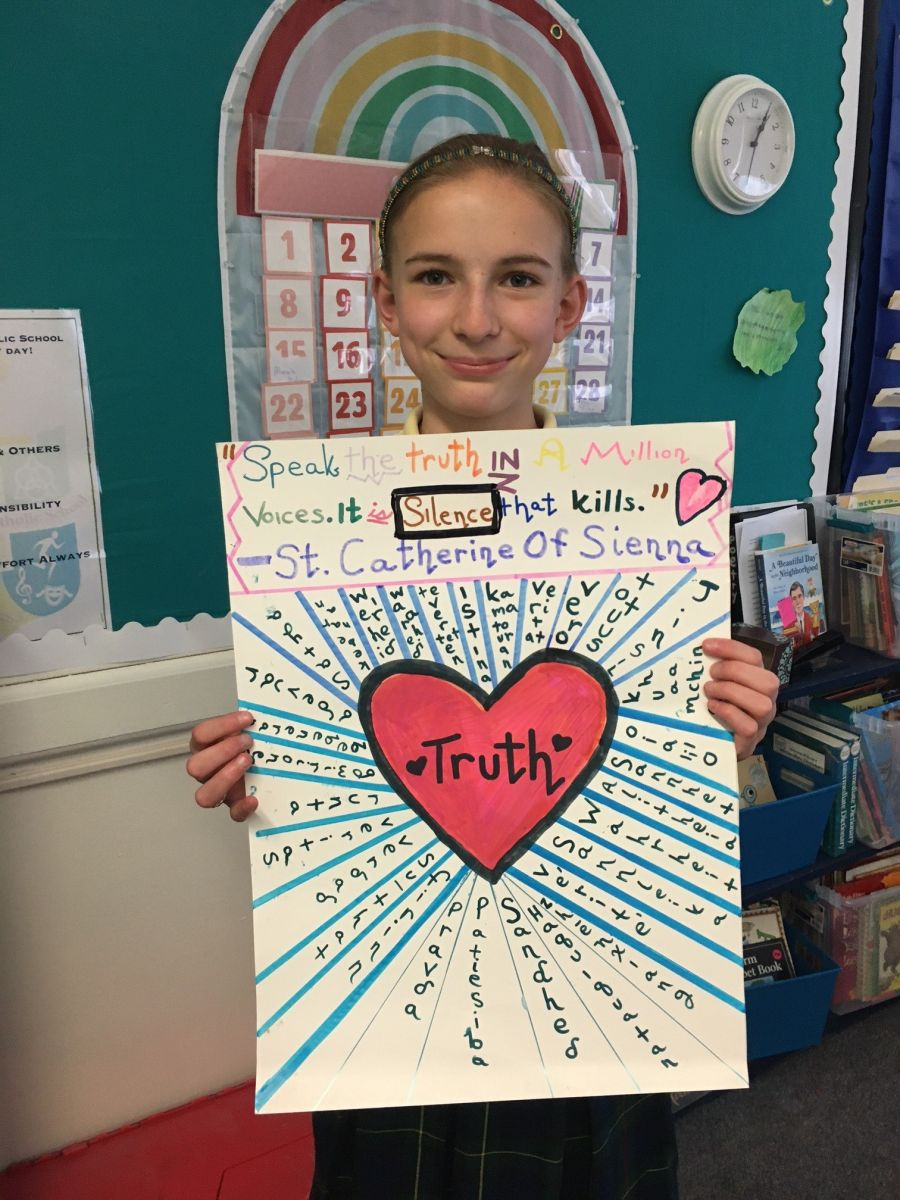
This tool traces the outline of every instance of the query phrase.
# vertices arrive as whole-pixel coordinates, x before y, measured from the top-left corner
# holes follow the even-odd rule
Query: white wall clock
[[[792,164],[795,141],[794,125],[789,106],[778,91],[755,76],[740,74],[724,78],[708,92],[699,109],[694,123],[692,141],[692,162],[697,181],[706,198],[721,211],[736,215],[745,214],[759,207],[774,195],[786,180]]]

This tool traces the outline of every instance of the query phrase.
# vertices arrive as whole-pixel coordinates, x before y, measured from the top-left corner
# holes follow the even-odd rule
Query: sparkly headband
[[[480,157],[492,158],[531,170],[549,185],[564,203],[569,220],[571,235],[571,248],[574,255],[577,249],[578,221],[578,209],[556,174],[536,160],[505,149],[479,145],[459,147],[449,152],[437,153],[423,160],[403,173],[396,182],[388,195],[381,214],[379,225],[379,245],[383,262],[385,258],[385,238],[384,233],[391,209],[399,196],[411,182],[438,166],[448,162]]]

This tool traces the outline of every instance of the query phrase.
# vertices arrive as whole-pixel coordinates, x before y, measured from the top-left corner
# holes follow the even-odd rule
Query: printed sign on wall
[[[16,631],[35,641],[56,628],[74,634],[108,622],[108,604],[91,409],[80,317],[76,310],[6,310],[0,314],[0,416],[3,432],[0,438],[0,639]]]
[[[728,505],[733,445],[729,424],[237,443],[219,446],[240,705],[255,714],[252,785],[261,803],[250,825],[259,1028],[257,1108],[266,1112],[538,1097],[682,1091],[746,1086],[736,766],[730,736],[710,717],[702,698],[704,637],[729,631]]]

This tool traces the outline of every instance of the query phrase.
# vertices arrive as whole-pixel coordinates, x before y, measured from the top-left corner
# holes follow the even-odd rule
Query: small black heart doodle
[[[406,763],[407,771],[416,776],[421,776],[427,764],[427,759],[426,755]]]
[[[555,751],[560,752],[566,749],[571,745],[572,739],[567,736],[559,734],[554,734],[552,738],[552,746]]]

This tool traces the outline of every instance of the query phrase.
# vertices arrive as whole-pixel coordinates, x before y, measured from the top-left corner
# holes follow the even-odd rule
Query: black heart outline
[[[610,676],[600,665],[577,653],[553,647],[535,652],[512,669],[490,694],[458,672],[442,664],[420,659],[398,659],[382,664],[367,675],[361,684],[358,703],[358,715],[374,759],[382,774],[398,795],[432,830],[440,840],[458,855],[472,870],[492,884],[497,883],[507,869],[558,819],[601,766],[608,752],[617,724],[619,704]],[[394,675],[428,675],[451,683],[470,694],[487,711],[533,667],[543,662],[567,664],[583,671],[598,683],[606,699],[606,721],[599,741],[582,769],[543,817],[507,851],[493,868],[488,868],[444,830],[424,808],[396,774],[374,735],[371,708],[375,693],[385,679]]]
[[[728,484],[726,479],[719,475],[713,474],[708,474],[697,468],[687,468],[677,476],[675,487],[675,512],[677,524],[682,527],[693,520],[718,502],[727,489]],[[717,495],[706,503],[703,507],[699,509],[684,520],[678,515],[678,489],[683,477],[689,474],[698,474],[702,475],[701,485],[709,480],[719,483],[721,487]]]

